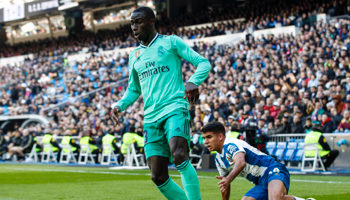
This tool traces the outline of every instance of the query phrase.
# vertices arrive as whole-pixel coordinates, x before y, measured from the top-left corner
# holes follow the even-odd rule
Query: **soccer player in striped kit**
[[[288,169],[281,163],[277,162],[274,158],[263,153],[246,142],[235,138],[226,138],[224,126],[219,122],[211,122],[202,127],[202,135],[205,144],[210,151],[217,151],[215,158],[215,163],[220,175],[216,177],[220,180],[219,185],[223,200],[228,200],[230,196],[230,183],[239,175],[244,177],[256,185],[246,193],[242,200],[306,200],[304,199],[289,195],[288,193],[290,182],[290,177]],[[307,200],[312,200],[312,198],[308,198]]]

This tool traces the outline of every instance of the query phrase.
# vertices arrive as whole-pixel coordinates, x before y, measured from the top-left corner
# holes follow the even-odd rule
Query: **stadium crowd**
[[[263,16],[250,19],[241,24],[223,24],[218,27],[206,28],[202,30],[187,31],[180,29],[160,28],[160,33],[175,33],[185,38],[195,38],[243,31],[250,27],[257,30],[275,26],[270,23],[274,21],[286,25],[299,23],[299,34],[295,37],[288,35],[277,36],[269,35],[259,39],[247,34],[247,40],[234,45],[218,45],[214,43],[197,43],[192,47],[209,60],[213,68],[208,78],[200,87],[201,94],[196,106],[191,106],[192,134],[198,135],[203,124],[212,121],[221,121],[229,132],[232,127],[244,127],[251,118],[258,122],[258,133],[270,136],[275,134],[304,133],[310,131],[312,124],[321,124],[324,133],[341,132],[350,132],[350,39],[349,34],[350,20],[342,19],[330,24],[322,23],[313,23],[309,20],[313,12],[308,2],[303,6],[298,6],[283,14],[283,18],[277,20],[277,10],[271,13],[271,17]],[[121,97],[127,84],[123,82],[117,87],[108,87],[110,84],[128,77],[128,55],[100,56],[96,54],[72,67],[68,66],[66,59],[59,55],[65,52],[77,52],[87,45],[95,51],[103,45],[103,49],[128,47],[136,45],[136,41],[130,37],[129,27],[125,26],[116,33],[107,31],[97,36],[91,33],[83,35],[82,43],[63,40],[54,44],[43,50],[39,44],[31,46],[31,51],[50,52],[53,47],[57,53],[50,53],[48,58],[41,57],[27,61],[21,66],[4,66],[0,68],[0,80],[1,92],[0,113],[13,115],[31,113],[47,115],[51,120],[49,127],[32,126],[27,129],[18,129],[4,133],[0,145],[0,153],[9,152],[12,146],[27,146],[25,136],[29,135],[40,136],[49,131],[58,136],[68,131],[77,136],[82,136],[86,126],[93,136],[101,137],[108,132],[120,137],[132,127],[143,128],[143,103],[141,98],[120,117],[121,124],[115,126],[110,117],[110,105]],[[333,8],[334,12],[345,13],[337,10],[344,1],[333,1],[339,4],[321,3],[319,13]],[[188,80],[195,69],[190,63],[183,62],[184,80]],[[74,103],[66,103],[54,109],[44,110],[48,107],[67,100]],[[81,97],[79,96],[105,86],[107,89]],[[297,18],[289,22],[287,16],[298,12]],[[309,11],[300,15],[302,7]],[[227,18],[212,18],[219,21]],[[231,19],[236,16],[226,16]],[[287,6],[282,3],[281,8]]]
[[[306,23],[310,23],[315,20],[317,13],[327,13],[331,15],[341,15],[349,13],[350,9],[345,0],[321,1],[314,0],[310,1],[282,1],[278,0],[270,1],[269,4],[263,3],[256,0],[252,0],[246,3],[250,6],[241,7],[233,12],[231,8],[237,7],[235,4],[225,6],[224,10],[219,11],[208,9],[192,15],[184,14],[171,21],[166,19],[158,22],[158,32],[161,34],[175,34],[189,39],[241,32],[245,31],[250,32],[261,29],[272,28],[278,26],[296,25],[301,26]],[[0,50],[0,57],[8,57],[33,53],[40,57],[77,53],[88,47],[88,52],[96,52],[100,49],[107,50],[129,47],[138,45],[137,41],[132,37],[130,25],[124,25],[112,30],[101,30],[96,33],[89,31],[84,31],[77,36],[63,37],[56,39],[46,39],[32,42],[20,43],[13,46],[9,45],[4,45]],[[185,30],[180,27],[203,23],[218,22],[216,21],[229,20],[217,26],[209,26],[193,30],[189,29]],[[236,23],[231,19],[244,18],[244,23]]]

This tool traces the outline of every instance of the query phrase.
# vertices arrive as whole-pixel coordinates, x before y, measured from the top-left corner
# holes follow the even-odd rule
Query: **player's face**
[[[147,39],[150,31],[151,26],[149,21],[143,12],[133,12],[131,16],[131,28],[134,34],[135,38],[139,40],[139,41],[143,41]]]
[[[204,139],[204,143],[206,147],[207,147],[209,151],[217,151],[221,152],[221,143],[224,139],[224,138],[223,134],[217,134],[213,132],[206,132],[201,134]]]

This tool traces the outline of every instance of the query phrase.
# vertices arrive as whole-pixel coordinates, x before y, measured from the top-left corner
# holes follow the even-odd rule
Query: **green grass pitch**
[[[0,164],[0,200],[102,200],[160,200],[164,198],[150,180],[150,175],[148,170],[113,170],[106,168],[53,166],[45,165],[28,165]],[[320,176],[292,175],[291,180],[290,194],[302,197],[312,197],[318,200],[350,200],[350,177],[342,176]],[[221,199],[220,193],[217,185],[218,181],[215,177],[218,173],[198,171],[202,197],[203,200],[212,200]],[[231,185],[231,199],[234,200],[240,199],[253,185],[243,178],[237,178]],[[174,180],[181,185],[181,180],[177,171],[171,170],[170,172]]]

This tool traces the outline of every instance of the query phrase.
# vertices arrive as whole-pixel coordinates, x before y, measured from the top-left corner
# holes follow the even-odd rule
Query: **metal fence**
[[[271,136],[270,135],[270,140],[268,141],[279,142],[290,142],[299,141],[303,141],[305,137],[305,134],[303,133],[301,134],[278,134]]]

